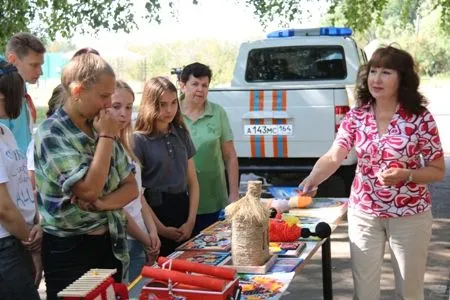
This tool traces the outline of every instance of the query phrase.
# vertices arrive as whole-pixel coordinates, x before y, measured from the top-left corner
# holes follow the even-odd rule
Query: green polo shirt
[[[228,197],[226,185],[225,168],[223,159],[221,146],[225,142],[233,140],[233,135],[226,112],[220,105],[207,101],[204,113],[199,119],[193,122],[183,113],[184,120],[191,134],[192,140],[196,149],[196,154],[194,158],[200,190],[200,198],[198,214],[205,214],[217,212],[226,206]]]

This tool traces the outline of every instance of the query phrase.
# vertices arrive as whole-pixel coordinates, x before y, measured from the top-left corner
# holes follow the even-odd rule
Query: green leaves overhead
[[[84,33],[89,32],[94,32],[103,29],[128,32],[136,27],[135,17],[133,13],[136,8],[134,1],[127,0],[123,1],[105,0],[0,0],[0,26],[2,29],[0,32],[0,44],[3,46],[12,34],[22,31],[30,31],[43,37],[47,37],[53,40],[58,35],[65,37],[70,37],[76,32]]]
[[[165,6],[176,17],[180,2],[185,0],[36,0],[0,0],[0,45],[4,45],[12,34],[22,31],[32,31],[42,37],[47,37],[53,40],[56,36],[71,37],[75,32],[86,33],[94,33],[101,29],[129,32],[137,27],[137,19],[143,17],[149,22],[161,22],[161,12]],[[243,3],[252,9],[256,17],[264,27],[274,22],[283,25],[299,21],[310,13],[305,7],[322,7],[328,3],[331,14],[338,10],[343,15],[345,25],[360,33],[365,30],[374,22],[383,23],[382,13],[390,0],[331,0],[327,1],[321,0],[215,0],[219,1],[233,1],[237,3]],[[415,18],[415,14],[425,1],[429,2],[428,11],[441,9],[441,28],[450,33],[450,0],[405,0],[399,3],[399,19],[406,23]],[[202,1],[190,0],[193,6]]]

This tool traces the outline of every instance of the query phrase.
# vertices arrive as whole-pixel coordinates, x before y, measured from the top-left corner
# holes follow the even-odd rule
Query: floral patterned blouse
[[[401,182],[393,186],[383,186],[377,178],[377,174],[389,168],[398,168],[417,169],[426,164],[443,156],[443,152],[436,124],[430,112],[426,109],[420,114],[409,114],[402,108],[398,107],[391,120],[386,133],[380,137],[378,133],[377,125],[372,105],[368,104],[361,107],[353,109],[348,113],[341,124],[334,143],[349,151],[354,146],[356,151],[358,162],[350,196],[349,207],[377,217],[385,218],[407,216],[431,210],[431,197],[427,185],[410,182]]]

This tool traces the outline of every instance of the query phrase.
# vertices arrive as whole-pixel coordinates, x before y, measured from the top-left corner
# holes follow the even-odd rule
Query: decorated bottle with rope
[[[232,257],[233,265],[244,266],[260,266],[266,263],[270,256],[269,248],[268,229],[270,211],[260,200],[262,185],[261,181],[249,181],[246,195],[242,198],[226,207],[225,212],[226,218],[232,223]]]

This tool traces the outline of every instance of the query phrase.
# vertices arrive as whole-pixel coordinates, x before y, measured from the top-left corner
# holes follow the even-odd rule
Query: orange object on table
[[[236,270],[231,268],[227,268],[219,267],[203,264],[192,262],[180,259],[170,259],[162,256],[158,258],[157,262],[160,266],[170,260],[171,260],[171,269],[174,270],[186,272],[191,272],[203,274],[208,275],[215,277],[229,280],[233,280],[236,275]]]
[[[158,263],[163,268],[151,267],[147,266],[143,267],[141,275],[153,279],[142,288],[138,299],[142,300],[155,299],[162,300],[177,299],[176,296],[183,297],[194,300],[200,299],[217,300],[238,299],[240,293],[239,282],[239,277],[235,276],[236,272],[227,268],[209,266],[197,263],[164,258],[158,259]],[[203,272],[219,274],[215,277],[208,275],[199,274],[199,271]],[[229,280],[222,278],[218,278],[218,276],[227,277],[231,277],[231,273],[235,275]],[[181,269],[191,272],[195,272],[195,274],[181,272]]]
[[[270,219],[269,226],[269,242],[292,242],[298,240],[301,236],[301,228],[296,224],[290,224],[283,220],[274,219]]]
[[[163,269],[159,269],[146,266],[144,266],[142,270],[142,276],[151,278],[162,281],[169,281],[181,283],[186,284],[193,286],[204,288],[215,291],[222,291],[226,285],[226,281],[221,279],[213,278],[206,278],[203,276],[187,274],[179,271]]]
[[[296,195],[289,198],[289,207],[294,208],[305,208],[309,206],[312,202],[312,197],[308,196],[304,196]]]

